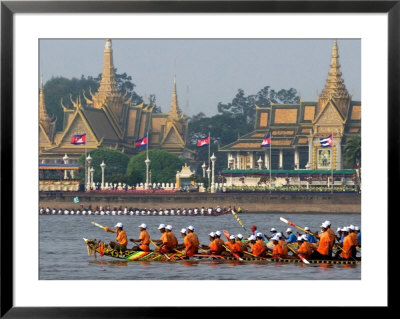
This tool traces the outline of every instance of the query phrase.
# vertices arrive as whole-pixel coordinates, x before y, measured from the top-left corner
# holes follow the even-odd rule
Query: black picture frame
[[[399,99],[400,85],[400,1],[369,1],[362,0],[358,1],[94,1],[1,1],[1,187],[1,309],[0,316],[7,318],[149,318],[167,317],[174,318],[196,315],[196,310],[176,307],[166,308],[157,307],[153,308],[140,307],[134,309],[127,307],[118,308],[106,307],[63,307],[52,308],[40,307],[36,308],[14,307],[13,300],[13,257],[4,253],[10,251],[13,235],[13,201],[13,119],[13,21],[15,13],[124,13],[128,12],[189,13],[229,12],[248,13],[266,12],[273,13],[388,13],[388,21],[388,152],[389,165],[388,186],[388,195],[389,211],[394,198],[395,184],[399,179],[398,169],[400,144],[398,123],[400,103]],[[225,314],[227,309],[222,307],[211,311],[213,317]],[[254,312],[248,313],[253,317],[266,309],[252,308]],[[296,315],[304,311],[311,315],[310,309],[296,309]],[[388,298],[388,307],[382,310],[390,309],[390,298]],[[388,237],[388,243],[392,242]],[[235,317],[239,314],[235,311]]]

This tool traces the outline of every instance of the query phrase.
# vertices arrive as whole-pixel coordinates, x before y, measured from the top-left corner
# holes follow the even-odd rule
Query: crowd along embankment
[[[276,213],[282,212],[299,213],[361,213],[361,195],[353,193],[234,193],[218,193],[214,194],[204,193],[185,193],[163,194],[150,193],[150,194],[124,192],[112,193],[90,192],[39,192],[39,206],[60,209],[76,209],[82,207],[87,208],[90,204],[93,210],[96,206],[102,206],[119,207],[156,209],[177,208],[192,208],[211,207],[216,208],[218,204],[220,207],[241,207],[245,212]],[[74,203],[74,197],[79,197],[79,203]]]

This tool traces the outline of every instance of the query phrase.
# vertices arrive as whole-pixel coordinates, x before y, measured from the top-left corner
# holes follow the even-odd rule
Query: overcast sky
[[[202,112],[209,116],[216,114],[218,102],[229,103],[239,88],[244,89],[246,95],[255,94],[266,85],[276,90],[294,88],[298,91],[303,100],[316,101],[325,84],[328,74],[333,43],[333,39],[316,40],[312,39],[290,40],[270,39],[155,39],[112,39],[114,66],[118,69],[118,73],[126,73],[132,77],[132,82],[136,84],[135,91],[147,101],[150,94],[156,94],[157,105],[161,106],[163,112],[168,112],[170,107],[174,73],[176,75],[179,106],[188,116]],[[96,76],[102,72],[105,39],[83,39],[75,40],[41,39],[40,44],[40,71],[43,75],[45,82],[53,77],[60,76],[68,78],[92,75]],[[353,94],[353,100],[361,100],[361,40],[338,39],[339,56],[344,82],[350,94]]]

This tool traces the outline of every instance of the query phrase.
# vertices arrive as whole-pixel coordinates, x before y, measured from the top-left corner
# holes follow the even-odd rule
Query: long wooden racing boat
[[[129,250],[122,252],[109,248],[107,244],[101,241],[83,238],[87,245],[88,255],[94,255],[99,254],[101,257],[106,256],[127,261],[179,261],[183,260],[198,261],[237,261],[238,259],[234,257],[229,257],[218,255],[196,254],[192,257],[188,257],[178,252],[165,254],[157,252],[131,251]],[[280,258],[262,258],[252,257],[242,257],[240,262],[268,262],[291,263],[302,263],[302,260],[297,258],[288,258],[284,259]],[[310,264],[324,264],[347,265],[354,265],[361,264],[361,260],[308,260]]]

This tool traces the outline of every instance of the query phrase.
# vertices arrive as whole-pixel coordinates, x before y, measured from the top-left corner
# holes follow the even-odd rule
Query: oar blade
[[[280,220],[287,224],[289,223],[289,221],[282,217],[280,217]]]

